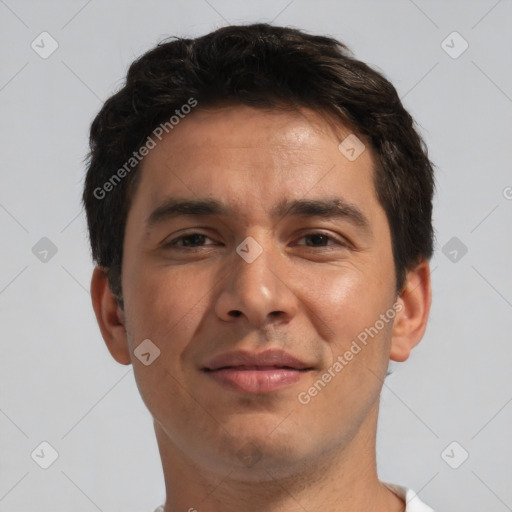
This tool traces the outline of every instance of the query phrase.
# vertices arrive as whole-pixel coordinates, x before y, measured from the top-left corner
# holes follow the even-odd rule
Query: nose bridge
[[[258,237],[260,241],[248,236],[236,249],[232,269],[223,286],[217,302],[217,315],[227,321],[242,316],[252,324],[260,325],[272,317],[289,318],[295,311],[294,297],[292,292],[279,277],[278,272],[280,255],[276,253],[275,246],[269,238]]]
[[[273,275],[269,267],[272,263],[272,256],[269,244],[265,244],[265,248],[261,246],[253,239],[249,239],[238,247],[236,252],[239,259],[235,265],[234,287],[236,291],[248,300],[261,300],[268,297],[274,284],[268,274]]]

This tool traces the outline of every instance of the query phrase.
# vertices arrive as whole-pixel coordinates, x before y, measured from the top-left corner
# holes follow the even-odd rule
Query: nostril
[[[241,311],[237,310],[233,310],[229,312],[229,315],[233,317],[238,317],[242,315]]]

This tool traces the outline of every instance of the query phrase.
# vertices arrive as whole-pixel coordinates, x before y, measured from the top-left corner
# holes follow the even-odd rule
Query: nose
[[[235,252],[233,256],[235,260],[232,267],[220,285],[220,290],[216,298],[215,307],[216,315],[223,321],[230,322],[245,323],[254,328],[261,328],[269,324],[288,323],[298,310],[298,299],[288,284],[284,273],[286,263],[280,255],[275,253],[269,248],[270,244],[266,244],[261,254],[252,262],[246,261]]]

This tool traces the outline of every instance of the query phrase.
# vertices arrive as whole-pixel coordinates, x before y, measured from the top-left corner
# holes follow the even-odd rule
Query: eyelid
[[[204,232],[201,232],[200,228],[189,228],[194,230],[174,233],[171,237],[166,237],[160,245],[164,248],[173,247],[184,248],[188,247],[178,245],[177,242],[184,238],[186,238],[195,235],[199,235],[203,236],[207,239],[216,242],[212,237]],[[215,245],[213,244],[204,244],[207,245]],[[192,247],[187,249],[192,249],[195,247]]]
[[[347,238],[340,235],[335,235],[331,232],[326,232],[320,229],[313,229],[301,233],[296,239],[301,239],[307,236],[318,235],[325,236],[325,237],[341,246],[348,247],[353,247],[353,245]],[[333,245],[327,245],[325,246],[316,246],[316,248],[329,247]],[[306,246],[302,244],[297,244],[299,245],[307,247],[315,248],[315,246]]]
[[[185,230],[174,233],[171,239],[169,236],[163,240],[160,246],[164,248],[172,247],[189,250],[209,246],[215,245],[219,243],[215,239],[200,228],[189,228],[189,231]],[[331,247],[336,244],[343,247],[354,248],[353,244],[344,236],[320,229],[304,229],[294,237],[294,240],[300,240],[308,236],[319,235],[323,236],[333,243],[322,246],[308,246],[305,244],[301,244],[293,243],[296,245],[313,249],[326,248]],[[183,239],[195,235],[200,235],[215,243],[206,244],[196,247],[190,247],[178,245],[178,242]]]

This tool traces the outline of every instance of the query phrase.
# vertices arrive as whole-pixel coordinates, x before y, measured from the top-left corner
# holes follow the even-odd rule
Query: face
[[[369,146],[353,161],[337,147],[352,132],[345,127],[332,128],[322,115],[309,110],[287,113],[236,106],[194,112],[187,117],[144,158],[138,185],[127,218],[123,255],[122,279],[127,339],[139,391],[165,441],[196,464],[213,471],[237,469],[242,476],[261,478],[268,469],[285,473],[345,449],[375,416],[380,391],[389,360],[395,300],[395,277],[389,225],[374,188],[373,159]],[[148,338],[161,354],[146,367],[132,352]]]

